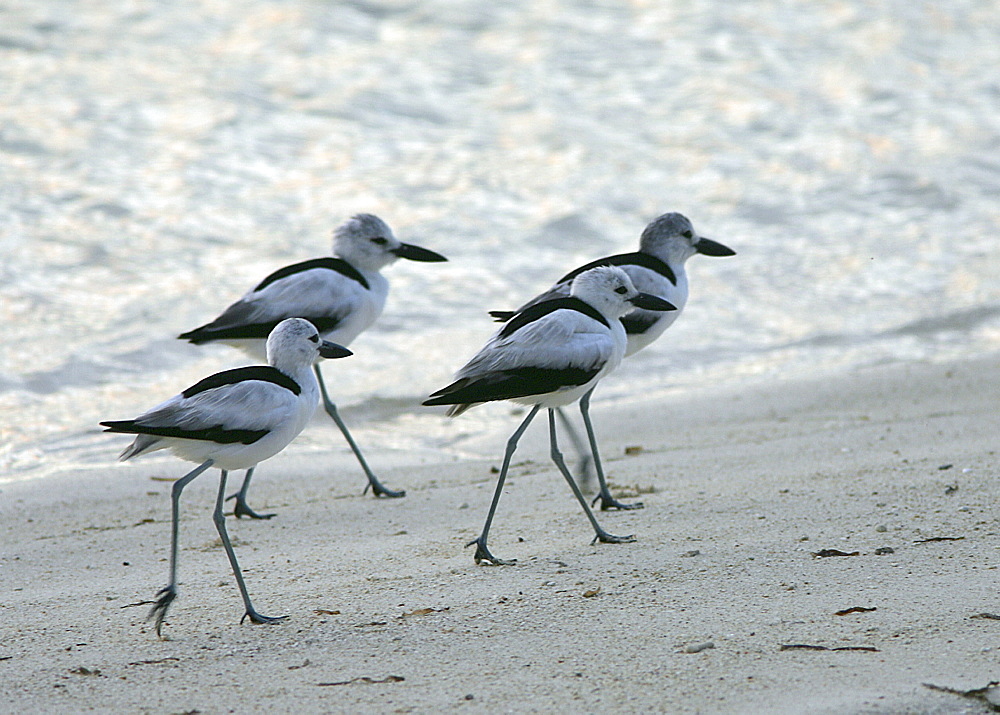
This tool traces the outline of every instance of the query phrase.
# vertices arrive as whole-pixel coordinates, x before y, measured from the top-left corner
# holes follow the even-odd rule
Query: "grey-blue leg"
[[[557,416],[561,422],[565,432],[573,444],[579,458],[579,463],[577,467],[577,480],[581,488],[589,491],[592,483],[591,458],[591,452],[584,445],[577,431],[574,427],[572,423],[561,408],[556,408]]]
[[[371,470],[357,444],[350,433],[346,425],[339,416],[336,406],[329,397],[319,366],[315,364],[314,369],[321,392],[324,408],[338,426],[358,460],[368,479],[368,484],[365,488],[365,493],[370,487],[376,497],[398,498],[405,496],[405,490],[394,491],[389,489],[382,484]]]
[[[600,492],[591,503],[601,502],[600,507],[602,511],[613,509],[628,510],[643,508],[643,502],[629,503],[620,502],[611,495],[606,481],[598,451],[597,443],[589,414],[589,404],[594,387],[580,399],[580,407],[587,433],[593,457],[595,469],[598,477]]]
[[[486,521],[483,530],[478,538],[466,546],[476,545],[474,560],[478,564],[485,560],[494,565],[513,565],[517,560],[505,560],[494,557],[488,549],[487,544],[488,533],[500,498],[511,459],[520,438],[541,407],[536,404],[509,439],[507,445],[497,485]]]
[[[234,515],[237,518],[247,517],[253,519],[270,519],[276,515],[274,513],[262,514],[256,512],[249,506],[246,500],[246,495],[250,485],[251,480],[255,467],[246,471],[245,477],[239,492],[227,497],[226,502],[235,498]]]
[[[228,557],[245,606],[245,613],[240,623],[248,617],[254,624],[273,623],[282,620],[286,616],[276,617],[267,617],[256,612],[249,597],[240,567],[230,542],[226,527],[223,509],[227,477],[227,470],[221,470],[220,484],[213,519]]]
[[[593,527],[596,535],[592,543],[599,541],[603,543],[623,543],[635,541],[635,537],[631,535],[622,537],[611,534],[601,527],[577,484],[566,465],[562,455],[558,448],[554,410],[549,408],[549,425],[551,456],[554,462],[570,486],[575,496],[583,508],[586,515]]]
[[[182,491],[191,481],[213,465],[213,460],[209,459],[174,483],[171,490],[172,512],[170,568],[168,585],[157,593],[158,599],[147,617],[147,621],[155,618],[155,627],[157,635],[162,638],[161,628],[169,608],[177,593],[177,573],[179,518],[179,502]]]

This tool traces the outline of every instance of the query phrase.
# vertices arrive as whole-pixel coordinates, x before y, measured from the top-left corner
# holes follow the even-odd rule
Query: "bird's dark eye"
[[[388,239],[381,237],[375,237],[371,239],[371,242],[377,245],[385,245],[388,241]]]
[[[310,342],[319,343],[320,339],[318,334],[314,334],[309,337]]]
[[[628,292],[627,288],[623,286],[620,286],[614,290],[616,293],[624,295]]]
[[[688,230],[681,233],[682,236],[688,239],[692,239],[693,235],[692,231]]]

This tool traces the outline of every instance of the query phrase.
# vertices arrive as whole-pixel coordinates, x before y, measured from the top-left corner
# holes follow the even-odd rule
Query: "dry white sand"
[[[770,712],[985,712],[987,704],[923,687],[923,682],[967,690],[1000,679],[1000,621],[975,616],[1000,612],[996,464],[1000,356],[963,363],[895,365],[806,380],[712,389],[687,397],[594,408],[610,478],[620,487],[639,487],[645,510],[598,515],[610,532],[637,534],[636,544],[590,546],[591,530],[547,456],[541,419],[523,444],[490,539],[494,554],[519,560],[515,567],[476,567],[464,543],[476,535],[485,516],[505,435],[496,435],[496,450],[477,461],[446,461],[381,471],[387,484],[408,488],[405,500],[379,501],[358,495],[361,476],[339,442],[329,455],[340,475],[290,450],[262,468],[252,503],[280,513],[272,522],[229,522],[257,609],[290,618],[278,626],[238,625],[242,605],[210,519],[217,480],[206,474],[185,492],[180,563],[181,591],[159,641],[145,619],[149,600],[166,579],[169,530],[169,483],[151,477],[178,476],[188,467],[179,461],[124,465],[72,473],[59,478],[6,485],[0,494],[3,533],[0,616],[0,709],[6,712],[440,712],[557,711]],[[824,548],[858,555],[817,558]],[[821,646],[830,650],[781,649],[788,644]],[[853,606],[873,610],[837,616]]]

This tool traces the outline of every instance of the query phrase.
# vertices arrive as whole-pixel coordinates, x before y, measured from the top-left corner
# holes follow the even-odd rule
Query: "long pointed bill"
[[[728,247],[714,240],[703,237],[693,246],[697,251],[704,255],[722,257],[736,255],[736,252]]]
[[[431,250],[403,242],[400,246],[392,251],[398,257],[420,262],[443,262],[449,259]]]
[[[661,298],[645,293],[641,293],[629,301],[637,308],[654,311],[673,311],[677,310],[676,306],[669,302]]]
[[[320,346],[319,351],[321,357],[330,359],[347,357],[353,355],[352,351],[338,344],[327,341],[323,341]]]

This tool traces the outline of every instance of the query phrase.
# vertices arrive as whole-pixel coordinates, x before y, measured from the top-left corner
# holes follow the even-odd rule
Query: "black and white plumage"
[[[172,489],[172,539],[169,583],[160,593],[149,617],[156,619],[156,631],[159,636],[164,618],[177,593],[176,569],[178,545],[179,498],[184,487],[197,476],[212,466],[221,470],[219,493],[213,517],[229,559],[245,605],[245,617],[256,623],[268,623],[279,619],[262,616],[253,607],[227,533],[222,509],[228,470],[249,469],[280,452],[300,433],[314,413],[318,402],[319,388],[311,367],[321,358],[337,358],[352,355],[345,347],[322,340],[316,328],[306,320],[294,318],[279,322],[266,341],[268,364],[227,370],[204,379],[132,420],[100,422],[108,432],[135,434],[135,439],[120,455],[121,461],[162,449],[169,449],[178,457],[200,465],[175,483]]]
[[[639,309],[632,310],[621,319],[627,333],[628,341],[625,356],[630,356],[652,343],[679,317],[688,300],[689,286],[685,266],[688,259],[697,254],[720,257],[735,255],[735,251],[716,241],[698,235],[690,221],[680,213],[665,213],[649,223],[641,234],[639,250],[633,253],[618,254],[601,258],[574,269],[559,279],[551,288],[532,299],[516,311],[491,311],[491,315],[499,321],[504,321],[532,304],[558,296],[569,294],[572,279],[581,273],[597,266],[616,265],[627,273],[638,290],[662,297],[677,307],[675,312],[656,312]]]
[[[454,416],[479,403],[498,400],[509,400],[533,406],[527,417],[509,439],[492,504],[483,531],[476,541],[475,561],[501,565],[510,562],[495,558],[487,547],[488,533],[517,442],[539,410],[544,407],[549,411],[551,456],[582,506],[596,533],[595,539],[608,543],[630,542],[634,538],[613,536],[601,528],[564,463],[556,441],[554,409],[590,395],[599,380],[618,366],[626,350],[626,334],[619,318],[635,306],[650,310],[673,310],[675,306],[658,297],[638,292],[624,271],[616,267],[599,267],[581,273],[572,280],[570,294],[534,304],[515,314],[457,374],[454,382],[431,395],[423,405],[450,405],[448,414]],[[591,441],[593,460],[600,465],[595,441]]]
[[[385,222],[372,214],[358,214],[334,230],[333,256],[310,260],[287,266],[272,273],[210,323],[178,336],[196,344],[220,342],[240,348],[259,359],[267,335],[278,322],[289,317],[302,317],[313,323],[325,339],[346,346],[373,324],[382,312],[390,286],[380,270],[401,258],[425,262],[446,261],[439,253],[399,241]],[[387,489],[376,477],[329,396],[317,365],[315,371],[326,410],[337,424],[362,467],[375,496],[402,497],[406,492]],[[239,491],[234,512],[237,517],[268,518],[273,515],[259,515],[246,504],[246,494],[252,475],[250,471]]]
[[[535,297],[518,310],[522,311],[537,303],[569,294],[571,282],[579,274],[598,266],[616,265],[627,273],[638,290],[662,297],[676,306],[677,310],[670,312],[656,312],[637,308],[620,318],[627,335],[626,358],[653,343],[679,317],[687,302],[689,290],[685,264],[688,259],[697,254],[722,257],[735,255],[735,251],[716,241],[698,235],[690,221],[680,213],[665,213],[646,226],[640,238],[639,250],[633,253],[617,254],[592,261],[564,275],[549,289]],[[640,508],[642,503],[625,504],[612,497],[606,486],[605,480],[601,479],[601,490],[595,501],[600,500],[602,510]],[[508,320],[519,311],[490,311],[491,315],[500,322]],[[584,448],[580,447],[583,477],[588,474],[589,459]],[[574,442],[581,445],[568,420],[560,411],[559,415],[566,425]],[[587,402],[582,400],[581,407],[586,408]]]

